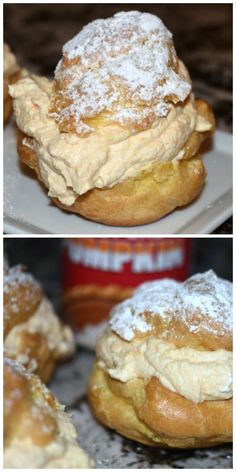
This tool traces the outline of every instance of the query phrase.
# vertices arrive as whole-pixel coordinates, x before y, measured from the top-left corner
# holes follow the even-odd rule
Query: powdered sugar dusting
[[[19,375],[22,378],[28,379],[30,382],[29,387],[32,391],[33,397],[35,401],[35,406],[41,407],[49,413],[53,412],[53,401],[58,406],[60,406],[55,397],[51,393],[46,386],[41,381],[38,376],[35,375],[18,362],[14,360],[4,356],[4,367]],[[7,406],[8,410],[12,408],[13,404],[14,398],[23,396],[21,392],[18,388],[13,388],[7,398],[6,396],[4,399],[4,405]],[[41,395],[37,394],[35,395],[33,393],[37,391],[41,390]],[[63,410],[65,408],[62,406]],[[40,413],[38,410],[38,415]],[[47,424],[44,426],[47,427]],[[39,415],[38,418],[40,420]],[[44,420],[45,422],[45,415]]]
[[[21,284],[30,284],[34,283],[35,285],[35,281],[32,275],[26,272],[24,272],[24,267],[20,265],[18,265],[8,269],[6,269],[6,271],[4,275],[4,283],[3,290],[4,288],[4,293],[9,293],[12,289],[13,288],[17,289]]]
[[[84,121],[105,111],[106,118],[132,128],[140,126],[144,129],[158,117],[163,117],[168,114],[171,102],[176,103],[180,101],[184,101],[191,91],[191,84],[178,71],[178,59],[173,45],[172,36],[159,18],[153,15],[136,11],[118,13],[111,18],[97,20],[84,27],[81,32],[77,35],[63,47],[63,59],[59,62],[55,71],[55,78],[60,89],[55,108],[51,114],[59,124],[66,120],[73,119],[77,133],[85,133],[91,131],[92,127]]]
[[[152,325],[143,319],[143,313],[147,312],[154,316],[159,316],[168,320],[174,315],[188,325],[189,331],[197,332],[200,326],[204,330],[217,334],[232,333],[232,284],[228,281],[220,278],[211,270],[204,273],[194,275],[183,283],[176,282],[169,279],[144,283],[135,291],[133,297],[121,303],[113,309],[109,323],[112,330],[128,341],[134,338],[136,331],[147,332],[152,330]],[[194,314],[198,315],[198,320],[195,326],[191,320]]]
[[[35,287],[41,287],[34,279],[32,275],[24,271],[24,267],[20,265],[17,265],[5,271],[4,275],[3,290],[4,296],[6,296],[8,300],[8,304],[11,308],[11,312],[18,313],[19,309],[19,301],[21,294],[19,291],[20,286],[24,285],[25,287],[24,297],[27,299],[27,297],[31,300],[33,296]],[[6,320],[8,316],[8,310],[4,310],[4,319]],[[27,312],[28,308],[26,304],[25,309]]]

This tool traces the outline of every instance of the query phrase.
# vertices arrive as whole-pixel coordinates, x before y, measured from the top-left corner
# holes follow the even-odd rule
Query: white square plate
[[[11,122],[5,129],[4,134],[4,232],[12,234],[43,234],[114,235],[118,234],[127,235],[152,234],[160,235],[165,234],[207,234],[214,230],[232,214],[232,135],[217,130],[213,140],[212,149],[204,155],[204,162],[208,175],[203,191],[196,201],[186,207],[176,210],[162,219],[152,224],[135,227],[113,227],[99,224],[69,213],[64,212],[52,204],[41,184],[20,167],[16,149],[16,132],[14,126]]]

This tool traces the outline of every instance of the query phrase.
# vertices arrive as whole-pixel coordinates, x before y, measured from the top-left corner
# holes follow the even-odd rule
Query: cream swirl
[[[13,99],[13,104],[18,127],[29,136],[33,138],[33,148],[37,155],[39,168],[42,179],[49,190],[49,196],[57,198],[64,204],[68,206],[72,205],[78,196],[94,188],[109,188],[128,179],[137,177],[140,173],[158,162],[164,162],[181,159],[181,150],[193,131],[204,131],[211,128],[211,124],[198,115],[194,103],[193,97],[191,95],[184,105],[171,105],[170,111],[166,117],[157,119],[149,130],[134,133],[114,123],[99,127],[88,136],[82,138],[74,134],[60,132],[59,128],[53,119],[48,117],[53,85],[49,80],[33,76],[24,78],[8,88]]]
[[[142,340],[137,340],[129,342],[123,340],[109,329],[107,329],[100,338],[97,345],[97,356],[100,367],[105,368],[112,378],[125,382],[138,377],[146,379],[153,377],[157,377],[164,386],[171,391],[181,395],[195,403],[199,403],[208,400],[220,400],[232,398],[232,352],[221,349],[214,351],[199,350],[187,347],[178,348],[171,344],[151,336]]]

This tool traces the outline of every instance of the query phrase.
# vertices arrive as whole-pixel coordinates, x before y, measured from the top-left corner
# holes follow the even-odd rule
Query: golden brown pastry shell
[[[96,364],[89,380],[88,393],[90,402],[95,415],[104,425],[115,430],[126,437],[147,445],[159,447],[188,448],[202,448],[232,441],[232,400],[214,401],[205,401],[201,403],[194,403],[177,394],[170,391],[163,386],[156,377],[146,380],[139,378],[124,383],[118,380],[113,379],[102,369]]]
[[[153,335],[156,338],[172,344],[178,348],[185,347],[190,347],[199,350],[207,350],[212,351],[222,349],[229,351],[232,351],[233,343],[233,338],[231,330],[226,330],[216,322],[210,320],[207,328],[204,324],[204,313],[200,312],[189,314],[186,321],[177,316],[173,310],[171,320],[166,321],[155,312],[155,316],[149,312],[143,312],[142,317],[152,328],[147,335],[146,333],[136,332],[135,337],[137,339],[146,339]],[[199,327],[197,331],[191,331],[191,326],[195,326],[198,325]]]
[[[7,290],[4,290],[4,339],[13,327],[17,325],[26,322],[34,314],[38,307],[42,299],[42,290],[40,285],[32,276],[23,280],[16,284],[13,282],[7,284]],[[16,268],[19,272],[24,272],[23,266],[17,266]]]
[[[183,160],[173,162],[159,162],[136,178],[130,179],[111,188],[97,189],[91,190],[77,198],[73,205],[69,206],[64,205],[57,199],[53,198],[54,203],[64,210],[79,214],[87,218],[104,224],[118,226],[135,226],[150,223],[159,219],[178,207],[188,204],[198,196],[203,186],[206,174],[199,153],[199,149],[205,138],[211,134],[215,124],[213,112],[208,104],[200,99],[195,101],[198,113],[212,124],[212,130],[208,132],[200,132],[194,131],[184,146]],[[22,162],[32,168],[36,172],[38,179],[42,181],[38,164],[36,153],[22,143],[22,139],[26,136],[20,132],[18,143],[18,152]]]
[[[42,463],[42,468],[56,469],[65,468],[65,470],[82,468],[90,469],[94,467],[94,463],[80,447],[76,440],[76,431],[71,421],[70,415],[65,411],[65,407],[57,401],[56,397],[46,388],[37,375],[33,375],[18,363],[4,357],[4,402],[3,406],[4,416],[4,462],[5,468],[18,468],[17,459],[21,467],[22,455],[27,468],[36,469],[31,466],[41,467],[36,465],[39,459]],[[36,455],[34,458],[34,451]],[[45,467],[43,465],[46,461]]]
[[[53,374],[57,364],[68,358],[73,353],[58,354],[51,347],[47,338],[44,333],[38,332],[32,333],[27,330],[27,328],[23,328],[21,332],[17,336],[17,349],[14,354],[7,352],[7,356],[16,361],[20,356],[24,357],[27,352],[27,361],[24,361],[24,365],[26,368],[31,370],[31,364],[36,362],[36,366],[33,370],[36,375],[40,378],[43,383],[48,383],[51,378]]]
[[[5,445],[10,443],[13,439],[25,437],[29,436],[35,444],[42,446],[46,445],[52,441],[57,432],[57,425],[53,413],[57,405],[54,397],[44,387],[37,376],[30,373],[21,368],[19,364],[5,358],[4,363],[4,439]],[[41,409],[37,400],[41,399]],[[16,390],[18,395],[13,395]]]
[[[23,357],[27,352],[27,362],[23,362],[26,368],[30,368],[32,362],[37,362],[37,366],[34,370],[34,373],[40,378],[43,383],[48,383],[52,376],[59,360],[64,360],[62,359],[58,359],[54,352],[51,348],[49,344],[47,339],[44,334],[39,332],[33,333],[30,332],[25,329],[18,335],[17,340],[18,342],[17,347],[17,351],[16,355],[11,355],[7,352],[8,356],[15,360],[22,355]]]

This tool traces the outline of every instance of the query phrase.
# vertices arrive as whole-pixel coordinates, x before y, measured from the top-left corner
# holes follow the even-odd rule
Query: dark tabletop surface
[[[88,22],[100,17],[109,17],[117,11],[136,9],[151,12],[161,17],[168,28],[173,34],[176,48],[179,55],[189,69],[193,83],[193,88],[196,96],[207,100],[213,108],[216,116],[218,129],[232,133],[232,4],[198,4],[180,5],[172,4],[166,5],[158,4],[40,4],[4,4],[4,28],[5,40],[9,43],[16,54],[20,63],[30,70],[45,75],[51,75],[60,57],[63,44],[70,39]],[[213,233],[232,234],[232,218],[229,219],[217,229]]]

